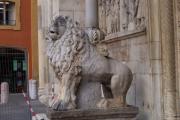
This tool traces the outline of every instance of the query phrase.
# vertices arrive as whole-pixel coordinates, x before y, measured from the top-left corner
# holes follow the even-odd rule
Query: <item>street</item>
[[[0,104],[0,120],[31,120],[31,113],[27,104],[26,103],[24,98],[22,94],[20,93],[18,94],[11,94],[9,98],[8,104]],[[37,100],[30,102],[34,111],[34,112],[39,113],[45,113],[46,111],[46,107]]]

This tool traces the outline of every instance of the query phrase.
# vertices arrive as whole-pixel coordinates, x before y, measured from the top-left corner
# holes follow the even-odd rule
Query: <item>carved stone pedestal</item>
[[[48,118],[51,120],[136,120],[136,116],[138,113],[138,108],[136,107],[132,107],[132,106],[130,107],[126,107],[115,109],[106,109],[108,110],[100,109],[83,110],[61,111],[57,111],[49,110],[48,113]]]

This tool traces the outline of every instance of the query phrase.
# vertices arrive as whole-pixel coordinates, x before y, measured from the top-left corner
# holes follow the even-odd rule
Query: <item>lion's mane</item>
[[[53,39],[49,37],[48,40],[49,41],[47,49],[47,55],[49,59],[50,64],[52,65],[58,78],[58,79],[62,79],[62,75],[66,73],[70,73],[74,72],[75,73],[81,71],[79,70],[80,64],[80,58],[83,51],[84,38],[84,34],[80,28],[78,23],[77,22],[73,23],[71,19],[64,17],[64,19],[61,15],[60,17],[56,18],[52,24],[51,27],[54,31],[56,35],[56,40],[53,40]],[[65,29],[63,34],[62,36],[58,36],[58,29],[56,28],[60,27],[57,25],[64,25]],[[51,34],[53,33],[48,33]],[[50,34],[49,36],[51,36]]]

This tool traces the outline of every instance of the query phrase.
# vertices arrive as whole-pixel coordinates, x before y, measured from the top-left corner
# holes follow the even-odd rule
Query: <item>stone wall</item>
[[[149,42],[145,31],[141,31],[140,34],[136,31],[132,32],[138,36],[132,37],[132,33],[130,34],[124,34],[114,41],[106,41],[108,45],[108,49],[110,53],[110,56],[124,62],[126,64],[130,67],[133,73],[134,77],[133,82],[129,91],[128,92],[127,100],[129,104],[137,106],[140,108],[140,113],[138,117],[141,120],[152,120],[152,113],[153,107],[152,94],[152,82],[151,67],[150,59]],[[123,37],[124,36],[128,37],[126,39],[122,39]]]

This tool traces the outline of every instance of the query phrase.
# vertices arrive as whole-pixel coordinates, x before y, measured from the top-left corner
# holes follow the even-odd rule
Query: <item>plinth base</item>
[[[49,110],[48,113],[48,118],[51,120],[135,120],[136,117],[138,113],[138,108],[136,107],[132,107],[133,106],[129,107],[124,107],[116,109],[99,109],[83,110],[79,110],[63,111],[59,111]]]

